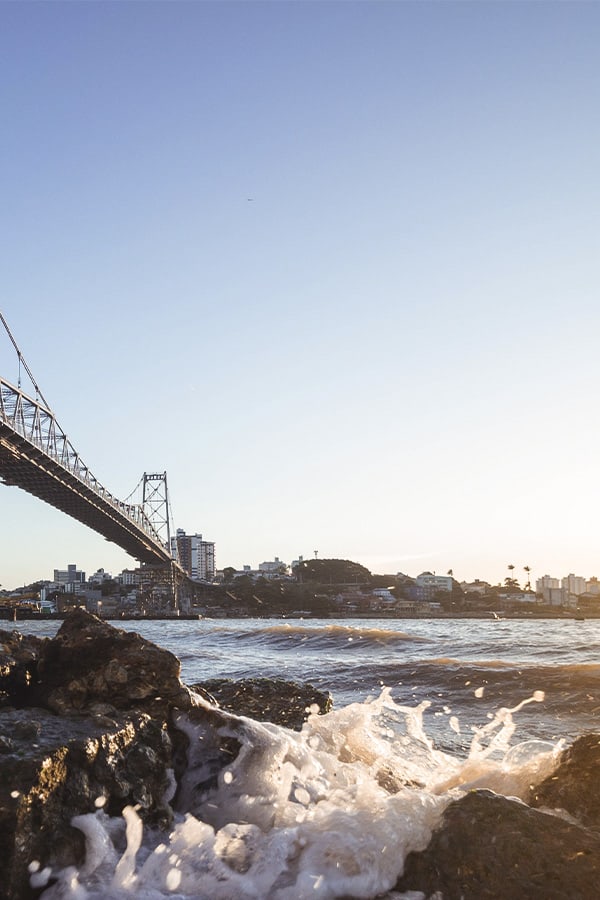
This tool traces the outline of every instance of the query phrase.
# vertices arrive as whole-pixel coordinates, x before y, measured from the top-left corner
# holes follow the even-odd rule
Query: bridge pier
[[[161,613],[166,614],[177,614],[180,610],[177,587],[177,575],[174,562],[163,565],[159,564],[144,564],[138,570],[140,578],[141,606],[143,612],[151,614]]]
[[[148,564],[141,566],[138,570],[140,577],[141,605],[144,612],[153,614],[162,613],[166,615],[176,615],[189,613],[200,587],[174,562],[166,565]]]

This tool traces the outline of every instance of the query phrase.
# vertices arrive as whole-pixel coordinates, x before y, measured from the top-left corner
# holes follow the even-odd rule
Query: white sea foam
[[[377,699],[351,705],[323,716],[311,715],[301,733],[220,712],[216,723],[209,714],[194,721],[182,713],[177,724],[191,739],[190,763],[178,796],[174,826],[168,836],[143,828],[135,809],[126,808],[123,820],[110,819],[101,809],[72,821],[85,834],[87,851],[84,867],[58,872],[58,881],[43,893],[44,900],[101,900],[196,898],[200,900],[323,900],[342,897],[369,898],[380,896],[418,900],[418,892],[402,895],[393,891],[408,852],[424,849],[447,803],[474,785],[523,798],[530,783],[550,771],[556,760],[556,746],[537,741],[508,747],[514,731],[513,714],[523,706],[499,711],[495,718],[475,733],[469,759],[459,759],[435,749],[422,724],[427,701],[413,708],[396,705],[385,688]],[[229,756],[222,752],[229,740]]]

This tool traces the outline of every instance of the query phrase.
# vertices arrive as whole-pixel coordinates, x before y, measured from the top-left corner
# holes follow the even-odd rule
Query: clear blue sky
[[[218,567],[313,555],[355,559],[376,572],[454,571],[456,578],[503,580],[508,563],[541,574],[600,576],[598,365],[600,236],[600,5],[595,3],[396,3],[390,2],[52,3],[0,4],[2,251],[0,307],[58,420],[93,473],[117,496],[126,498],[146,470],[167,470],[175,525],[215,541]],[[55,566],[118,571],[134,561],[92,532],[16,488],[0,487],[0,581],[6,588],[52,576]],[[17,359],[6,336],[0,335],[0,375],[16,382]]]

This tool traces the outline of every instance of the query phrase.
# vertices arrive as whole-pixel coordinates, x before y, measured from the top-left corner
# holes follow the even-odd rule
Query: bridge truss
[[[143,503],[118,500],[102,485],[83,461],[56,420],[21,352],[1,311],[0,320],[17,354],[19,366],[18,385],[14,385],[0,377],[0,483],[17,486],[72,517],[116,544],[141,563],[140,580],[151,602],[179,611],[189,606],[197,587],[175,558],[171,555],[169,518],[170,512],[166,473],[143,473]],[[35,391],[35,399],[21,389],[21,366],[25,371]]]
[[[141,563],[159,565],[173,565],[170,549],[151,522],[142,505],[126,503],[117,499],[100,483],[80,457],[46,404],[29,396],[21,390],[0,377],[0,478],[4,484],[17,486],[83,523],[119,546]]]

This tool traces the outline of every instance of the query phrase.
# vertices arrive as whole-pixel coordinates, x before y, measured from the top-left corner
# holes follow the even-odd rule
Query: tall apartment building
[[[62,586],[65,591],[77,593],[81,590],[86,580],[86,572],[77,569],[76,564],[69,564],[66,570],[54,570],[54,584]]]
[[[600,595],[600,582],[597,577],[593,576],[586,582],[586,593],[596,596]]]
[[[588,583],[585,578],[571,574],[567,576],[563,577],[560,581],[556,578],[546,575],[536,581],[536,591],[538,595],[542,595],[544,602],[550,605],[563,605],[567,606],[576,604],[578,597],[586,592],[588,588]]]
[[[566,593],[575,597],[586,592],[586,578],[572,574],[570,574],[563,578],[561,585],[563,589]]]
[[[177,529],[176,535],[171,538],[171,555],[178,560],[185,572],[194,580],[211,581],[215,578],[215,565],[214,542],[203,541],[201,534],[189,535],[182,529]]]
[[[543,596],[542,597],[545,603],[559,605],[557,599],[561,590],[559,580],[548,575],[544,575],[536,581],[536,593]]]

